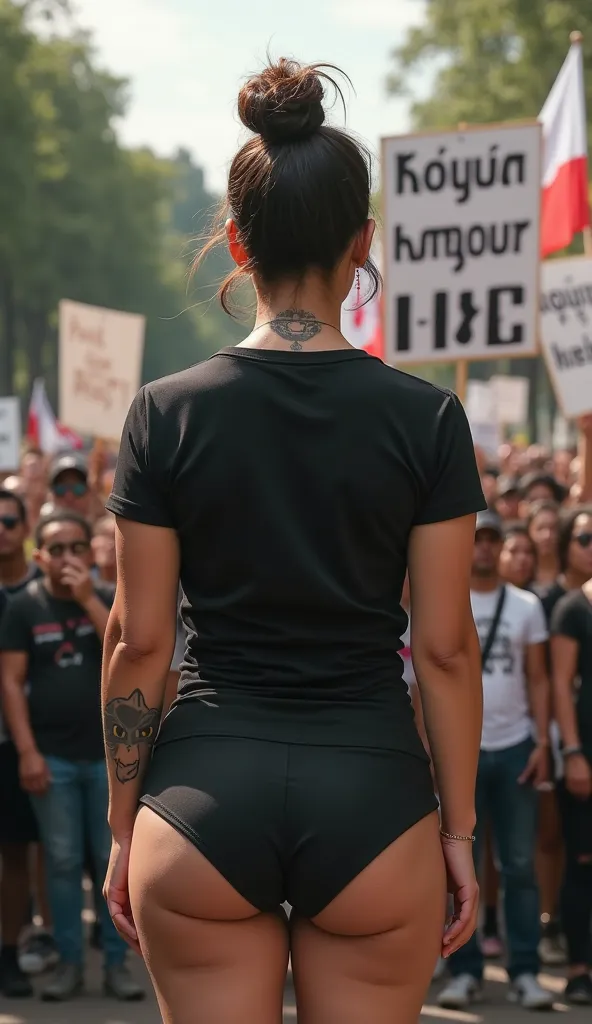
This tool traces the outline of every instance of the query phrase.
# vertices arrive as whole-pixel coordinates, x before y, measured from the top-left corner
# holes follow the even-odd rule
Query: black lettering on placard
[[[516,307],[525,307],[525,289],[521,286],[505,286],[489,289],[483,308],[477,304],[475,293],[471,289],[451,295],[446,290],[434,293],[432,306],[433,314],[431,321],[413,318],[413,295],[398,295],[395,300],[395,347],[397,352],[413,352],[413,326],[428,327],[431,333],[430,350],[443,352],[449,345],[449,338],[455,340],[458,345],[468,346],[474,341],[478,319],[485,311],[487,324],[486,345],[493,347],[522,344],[526,332],[524,323],[516,319],[517,315]],[[513,320],[507,331],[503,329],[504,306],[508,306],[512,312]],[[555,356],[556,362],[566,358],[564,353],[557,349]],[[590,356],[592,362],[592,341],[587,339]],[[449,334],[450,320],[453,326]]]
[[[584,335],[582,339],[581,345],[577,345],[564,349],[555,344],[551,345],[551,350],[556,368],[560,371],[577,368],[588,364],[592,364],[592,340],[588,335]]]
[[[590,311],[588,307],[592,307],[592,285],[583,284],[579,286],[560,289],[554,289],[541,295],[540,308],[542,313],[556,312],[560,323],[565,324],[568,319],[569,311],[573,310],[578,320],[583,324],[588,324]]]
[[[411,297],[407,295],[397,296],[396,324],[397,351],[408,351],[410,347],[410,313]]]
[[[524,323],[512,323],[510,338],[502,336],[501,329],[502,311],[501,307],[503,298],[508,297],[513,306],[523,306],[525,299],[525,289],[521,286],[507,286],[489,289],[488,316],[487,345],[492,346],[512,344],[520,344],[524,338]]]
[[[434,299],[434,348],[437,350],[446,348],[448,325],[448,292],[437,292]]]
[[[532,223],[528,220],[498,224],[475,224],[465,229],[455,225],[424,229],[419,236],[414,239],[407,233],[403,225],[397,224],[394,228],[394,259],[395,263],[408,262],[414,263],[429,259],[433,260],[450,259],[455,261],[452,269],[454,273],[460,272],[465,266],[467,257],[478,258],[488,253],[498,256],[509,252],[518,253],[522,251],[524,235]]]
[[[472,291],[461,292],[459,304],[462,315],[462,319],[456,334],[456,339],[461,345],[469,344],[473,337],[472,328],[473,322],[480,310],[473,304],[473,295]]]
[[[430,160],[423,165],[415,163],[418,153],[414,150],[395,154],[395,191],[397,195],[418,194],[424,191],[438,192],[447,187],[454,189],[456,196],[455,200],[457,204],[464,204],[471,198],[472,186],[483,189],[487,189],[497,185],[508,187],[518,184],[524,184],[526,177],[526,153],[510,153],[502,159],[498,154],[498,144],[492,144],[486,157],[459,158],[445,159],[447,147],[443,146],[438,149],[438,158]]]

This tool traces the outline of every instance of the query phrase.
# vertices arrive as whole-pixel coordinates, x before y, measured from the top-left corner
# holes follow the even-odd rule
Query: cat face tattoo
[[[137,777],[141,762],[142,748],[149,750],[155,740],[160,717],[160,709],[148,708],[141,690],[137,689],[127,698],[117,697],[106,704],[104,716],[105,741],[116,768],[116,776],[119,782],[125,783],[133,780]]]

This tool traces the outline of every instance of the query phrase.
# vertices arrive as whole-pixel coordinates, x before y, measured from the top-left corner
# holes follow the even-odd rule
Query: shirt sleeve
[[[540,600],[536,597],[536,602],[533,602],[527,623],[525,641],[526,645],[532,645],[546,642],[549,638],[544,609]]]
[[[174,527],[163,484],[157,477],[150,459],[146,388],[142,388],[134,400],[124,426],[112,493],[106,503],[106,508],[117,515],[143,524],[164,527]]]
[[[470,427],[463,407],[456,395],[448,394],[440,410],[437,434],[435,456],[430,490],[415,520],[415,525],[425,525],[449,520],[483,510],[487,507],[481,485]]]
[[[0,650],[31,653],[32,644],[31,627],[22,601],[18,598],[9,598],[4,613],[0,622]]]
[[[579,642],[582,636],[582,628],[579,602],[574,601],[574,595],[568,594],[557,603],[553,612],[551,620],[551,634],[565,636]]]

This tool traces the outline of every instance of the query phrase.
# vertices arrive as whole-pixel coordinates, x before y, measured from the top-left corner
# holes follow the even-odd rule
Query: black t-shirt
[[[553,613],[552,622],[552,634],[566,636],[576,641],[578,645],[578,657],[577,670],[579,678],[579,685],[576,696],[577,721],[580,740],[588,758],[592,761],[592,605],[580,588],[579,589],[569,593],[560,600]]]
[[[547,623],[550,627],[554,610],[558,603],[568,592],[564,586],[559,581],[555,581],[541,598],[541,602],[544,609]]]
[[[71,760],[100,760],[103,756],[100,702],[101,645],[93,625],[82,607],[76,601],[57,599],[50,596],[42,580],[35,580],[9,600],[0,625],[0,650],[19,651],[28,653],[29,712],[32,730],[41,753]],[[104,585],[95,585],[95,591],[108,608],[113,603],[113,589]]]
[[[164,735],[229,734],[307,743],[368,745],[407,750],[422,756],[398,653],[408,620],[400,605],[410,530],[416,525],[453,519],[485,508],[469,426],[461,405],[451,393],[395,370],[360,350],[292,352],[231,348],[181,373],[144,387],[134,401],[124,429],[113,493],[106,505],[114,513],[142,523],[175,529],[180,539],[185,621],[190,635],[179,687],[179,704],[168,718]]]
[[[0,585],[0,622],[10,597],[14,595],[26,587],[33,579],[37,579],[41,576],[41,572],[38,566],[31,562],[28,568],[25,577],[16,584],[8,585]],[[0,743],[4,742],[9,738],[6,733],[6,723],[4,722],[0,712]]]

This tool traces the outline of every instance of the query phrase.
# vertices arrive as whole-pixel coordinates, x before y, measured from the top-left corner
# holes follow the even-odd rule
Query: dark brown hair
[[[220,298],[224,310],[230,313],[229,298],[233,287],[243,275],[257,274],[266,284],[292,278],[300,281],[309,268],[329,275],[369,217],[371,192],[371,159],[369,151],[344,131],[324,124],[324,83],[330,84],[343,101],[341,90],[325,69],[339,71],[330,64],[305,66],[283,57],[246,82],[238,96],[238,113],[243,124],[255,134],[235,155],[229,173],[227,196],[211,239],[195,261],[194,270],[213,247],[225,240],[223,222],[230,215],[237,225],[239,239],[249,258],[245,267],[235,269],[221,285]],[[365,301],[376,295],[382,279],[371,258],[364,267],[371,281]]]

